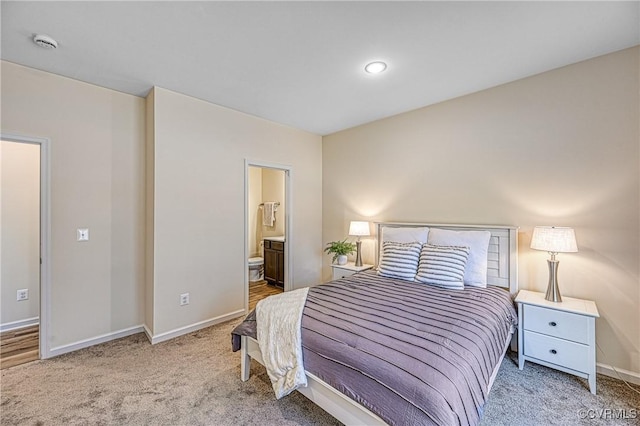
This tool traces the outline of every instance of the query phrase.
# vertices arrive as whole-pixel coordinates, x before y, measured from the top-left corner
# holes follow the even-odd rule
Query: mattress
[[[517,322],[517,316],[509,293],[499,287],[448,290],[426,285],[380,277],[374,272],[368,271],[310,288],[302,317],[302,344],[305,369],[393,425],[474,425],[479,423],[489,390],[492,374],[503,356],[505,344]],[[251,315],[234,330],[234,350],[239,349],[239,335],[255,336],[255,318]]]

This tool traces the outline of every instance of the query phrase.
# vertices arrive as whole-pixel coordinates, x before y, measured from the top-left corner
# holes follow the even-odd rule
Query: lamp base
[[[555,260],[547,260],[549,269],[549,279],[548,286],[546,291],[545,300],[554,302],[558,303],[562,302],[557,279],[557,273],[559,261]]]
[[[356,245],[357,251],[355,265],[357,267],[363,266],[361,255],[361,241],[357,240],[359,241],[356,241]]]

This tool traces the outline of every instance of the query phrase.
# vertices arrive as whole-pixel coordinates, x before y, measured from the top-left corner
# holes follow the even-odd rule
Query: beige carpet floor
[[[37,361],[3,370],[0,385],[0,425],[326,425],[340,424],[300,394],[295,393],[279,401],[275,399],[264,368],[253,362],[251,379],[245,383],[240,381],[239,354],[230,351],[230,332],[240,320],[234,320],[152,346],[142,333],[47,360]],[[590,395],[584,380],[540,366],[528,363],[523,371],[519,371],[513,359],[505,358],[487,403],[482,425],[505,425],[640,424],[640,411],[636,419],[581,419],[580,414],[590,410],[610,409],[630,417],[634,409],[640,408],[640,395],[629,390],[620,381],[598,375],[598,396]]]

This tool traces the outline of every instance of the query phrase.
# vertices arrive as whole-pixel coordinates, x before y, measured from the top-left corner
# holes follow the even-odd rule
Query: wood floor
[[[249,288],[249,309],[250,311],[254,309],[258,301],[267,297],[271,295],[279,294],[283,292],[283,290],[277,287],[270,285],[265,281],[258,281],[260,282],[250,283]]]
[[[0,334],[0,369],[4,369],[10,367],[39,359],[39,326],[35,325],[18,329],[7,331]]]

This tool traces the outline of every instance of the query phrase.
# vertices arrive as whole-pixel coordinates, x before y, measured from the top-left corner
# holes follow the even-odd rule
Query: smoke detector
[[[34,36],[33,41],[39,46],[46,49],[56,49],[58,45],[56,41],[52,38],[46,35],[43,35],[39,34]]]

